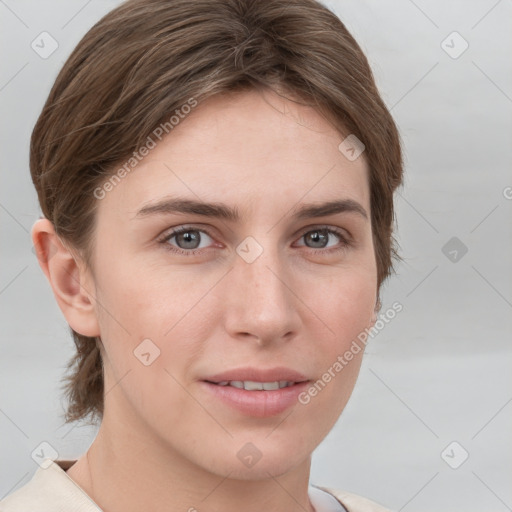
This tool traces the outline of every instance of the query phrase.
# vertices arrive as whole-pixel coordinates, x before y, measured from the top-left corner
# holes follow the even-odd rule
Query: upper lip
[[[232,369],[208,377],[202,380],[216,383],[226,381],[242,381],[265,382],[285,381],[292,382],[301,382],[309,380],[302,374],[289,368],[283,367],[277,367],[265,369],[250,367],[244,367],[242,368]]]

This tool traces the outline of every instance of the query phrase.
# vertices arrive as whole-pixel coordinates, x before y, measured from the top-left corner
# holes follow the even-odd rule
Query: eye
[[[306,243],[306,246],[312,249],[316,252],[318,250],[325,253],[344,249],[350,245],[348,238],[339,230],[333,228],[321,227],[310,230],[302,235],[301,240],[303,239]],[[334,240],[334,243],[330,243],[330,240]],[[336,239],[338,239],[338,243],[336,243]]]
[[[189,256],[196,254],[196,251],[199,252],[208,246],[208,239],[212,240],[209,234],[203,230],[195,228],[183,226],[174,230],[171,233],[167,233],[159,242],[163,244],[170,251]],[[174,239],[176,246],[170,242]]]
[[[193,256],[206,250],[211,246],[213,239],[205,230],[187,226],[182,226],[167,233],[157,241],[163,244],[164,248],[176,254],[187,256]],[[309,230],[302,235],[299,240],[304,240],[306,244],[298,244],[298,246],[306,246],[311,252],[322,254],[327,254],[347,249],[350,244],[350,237],[345,235],[343,231],[333,228],[324,226]]]

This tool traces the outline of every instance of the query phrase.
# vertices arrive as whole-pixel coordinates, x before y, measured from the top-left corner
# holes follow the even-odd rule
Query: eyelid
[[[168,228],[167,228],[156,237],[156,241],[161,241],[181,233],[181,232],[192,231],[198,231],[207,235],[214,238],[210,231],[213,231],[209,228],[198,227],[198,225],[186,224],[182,224]]]
[[[316,230],[326,230],[334,232],[340,236],[342,236],[349,241],[354,239],[351,234],[347,229],[338,226],[327,224],[315,224],[313,225],[307,226],[298,231],[298,233],[301,233],[300,236],[304,236],[308,232]]]

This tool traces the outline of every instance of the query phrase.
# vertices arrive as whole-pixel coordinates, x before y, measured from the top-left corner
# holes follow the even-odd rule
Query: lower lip
[[[298,395],[308,387],[309,381],[294,384],[294,385],[276,390],[264,391],[262,390],[250,391],[229,386],[222,386],[203,381],[201,383],[207,390],[210,393],[228,405],[244,414],[256,417],[268,417],[280,414],[298,402]]]

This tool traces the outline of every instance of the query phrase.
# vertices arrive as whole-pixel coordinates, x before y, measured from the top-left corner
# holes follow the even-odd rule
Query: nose
[[[285,265],[277,249],[265,249],[255,260],[250,263],[240,256],[236,255],[233,268],[226,278],[225,327],[229,335],[234,339],[252,339],[261,345],[291,340],[299,330],[301,319],[297,308],[301,303],[293,289],[293,274],[289,266]]]

